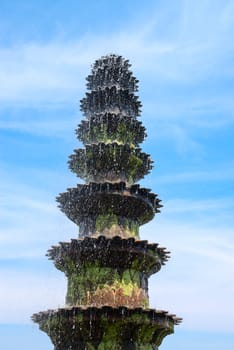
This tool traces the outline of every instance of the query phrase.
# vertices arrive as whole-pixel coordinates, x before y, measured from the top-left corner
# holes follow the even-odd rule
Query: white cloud
[[[54,118],[51,114],[48,118],[42,117],[44,118],[32,118],[32,116],[28,116],[27,118],[22,117],[22,113],[18,118],[15,116],[10,116],[6,113],[2,112],[0,115],[0,129],[7,131],[14,131],[32,134],[34,135],[45,136],[52,138],[53,137],[66,138],[68,134],[71,135],[73,130],[76,126],[77,122],[79,118],[73,114],[74,115],[69,115],[66,119],[63,114],[63,118]],[[43,109],[41,109],[41,113],[43,114]],[[32,108],[32,115],[34,111]],[[19,112],[23,113],[22,111]]]
[[[177,198],[179,199],[168,200],[166,203],[166,208],[167,214],[173,213],[178,214],[176,213],[201,212],[202,212],[204,216],[207,215],[207,212],[211,212],[213,215],[215,211],[216,212],[226,210],[231,210],[234,206],[234,202],[232,199],[228,198],[210,199],[188,200]]]
[[[203,229],[192,222],[187,225],[181,224],[178,222],[172,222],[168,224],[154,225],[154,231],[157,234],[152,234],[152,229],[144,233],[144,238],[149,238],[153,241],[158,240],[171,251],[171,258],[158,274],[153,276],[150,281],[150,294],[151,306],[168,311],[184,318],[184,322],[182,326],[185,329],[228,331],[232,331],[232,322],[234,307],[233,301],[234,285],[233,268],[234,270],[234,247],[231,229],[221,228],[215,228],[215,222],[213,227],[209,229]]]
[[[175,183],[181,183],[186,182],[184,183],[193,182],[222,181],[226,181],[233,180],[234,178],[234,172],[232,167],[232,163],[230,164],[223,164],[221,170],[215,170],[211,169],[210,171],[208,170],[197,171],[187,172],[176,173],[172,175],[168,175],[158,176],[156,180],[158,185],[159,184],[170,183],[170,184]]]
[[[220,5],[216,2],[211,6],[210,2],[201,2],[194,4],[182,1],[178,5],[180,10],[173,15],[173,24],[165,33],[165,23],[172,23],[171,12],[162,8],[151,12],[143,22],[141,17],[134,22],[126,23],[120,31],[105,36],[85,35],[65,42],[58,38],[46,43],[29,42],[21,45],[0,49],[0,85],[3,87],[0,92],[1,109],[0,118],[0,129],[19,131],[37,135],[67,137],[69,130],[73,130],[81,115],[77,117],[72,113],[68,118],[66,109],[68,105],[74,107],[74,112],[78,110],[79,99],[83,96],[85,88],[85,78],[90,70],[90,64],[99,57],[114,51],[130,59],[133,65],[133,70],[143,83],[145,88],[144,114],[145,120],[149,120],[152,126],[157,124],[160,129],[159,137],[170,139],[175,145],[178,153],[196,153],[203,154],[204,150],[193,131],[203,128],[221,128],[233,123],[233,95],[231,89],[225,88],[225,79],[233,75],[233,66],[230,56],[234,46],[230,36],[233,31],[233,7],[228,3]],[[165,99],[160,95],[156,98],[152,96],[151,86],[155,92],[165,89],[165,83],[168,88],[165,92]],[[25,107],[33,107],[35,111],[40,111],[35,119],[33,110],[31,114],[23,117]],[[202,85],[213,81],[215,86],[224,86],[224,88],[216,90]],[[9,107],[19,111],[10,115],[7,111]],[[60,110],[56,116],[52,115],[52,109]],[[141,26],[136,25],[141,20]]]
[[[172,33],[168,38],[160,39],[159,16],[157,12],[151,14],[151,18],[141,24],[140,29],[135,26],[137,24],[125,25],[126,29],[116,33],[103,37],[90,36],[86,35],[81,38],[72,39],[68,42],[62,42],[56,39],[50,42],[42,44],[32,42],[13,47],[0,49],[0,84],[5,88],[1,90],[0,99],[3,103],[12,101],[24,103],[35,102],[47,102],[58,103],[74,101],[80,89],[84,87],[84,78],[87,74],[90,64],[101,55],[115,51],[130,58],[138,70],[148,72],[157,79],[183,81],[195,81],[216,75],[221,75],[225,72],[217,69],[227,58],[232,42],[230,38],[230,29],[232,32],[232,21],[228,19],[227,11],[224,5],[220,8],[201,5],[198,7],[187,3],[183,8],[183,15],[177,14],[176,33]],[[160,13],[160,17],[168,15]],[[226,64],[225,70],[229,69]]]
[[[57,179],[61,184],[65,183],[65,179],[49,172],[38,170],[33,177],[33,170],[30,174],[30,169],[26,169],[26,173],[21,176],[25,179],[21,182],[16,178],[20,175],[15,176],[6,174],[2,171],[1,176],[2,181],[0,187],[1,193],[0,210],[1,208],[0,247],[0,255],[2,259],[6,259],[23,258],[43,256],[50,245],[60,240],[65,240],[78,235],[78,227],[66,218],[57,207],[54,197],[55,197],[53,182]],[[51,190],[47,191],[43,188],[46,182],[51,184]],[[43,182],[40,180],[37,188],[35,184],[42,175]],[[32,177],[32,185],[27,178]]]
[[[14,271],[9,269],[1,270],[0,271],[0,277],[2,282],[0,293],[1,304],[0,323],[30,323],[32,314],[51,308],[56,308],[64,305],[66,289],[66,283],[64,278],[61,273],[53,271],[53,276],[49,271],[45,271],[38,273],[37,271],[33,275],[31,271],[20,270]]]

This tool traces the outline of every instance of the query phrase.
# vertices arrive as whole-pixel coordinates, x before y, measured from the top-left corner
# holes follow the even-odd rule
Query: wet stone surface
[[[166,248],[160,247],[156,244],[150,244],[146,241],[140,241],[133,238],[123,239],[117,236],[112,239],[109,239],[103,236],[99,236],[98,238],[87,237],[83,239],[72,239],[71,242],[62,242],[58,245],[53,247],[48,251],[47,255],[54,263],[57,268],[65,272],[67,268],[66,265],[68,261],[72,261],[75,266],[80,266],[86,262],[98,262],[100,266],[124,269],[125,268],[133,268],[140,272],[147,273],[148,277],[152,274],[157,272],[166,262],[169,258],[169,253]]]
[[[138,237],[138,230],[139,226],[151,220],[156,213],[160,212],[161,202],[156,195],[150,192],[150,190],[142,188],[138,185],[134,185],[128,188],[123,182],[113,184],[109,183],[96,184],[91,183],[87,185],[79,185],[75,188],[68,189],[67,192],[61,193],[57,198],[60,208],[67,216],[67,217],[80,226],[80,236],[92,235],[96,233],[103,234],[103,230],[99,231],[102,219],[107,223],[106,229],[110,228],[107,221],[115,220],[112,223],[124,228],[118,232],[114,231],[111,236],[119,235],[124,238],[131,237]]]
[[[86,184],[79,184],[58,196],[57,201],[62,212],[79,227],[79,239],[73,239],[69,242],[61,242],[49,250],[47,255],[54,263],[55,267],[65,273],[67,280],[66,304],[63,308],[36,313],[32,317],[33,321],[39,324],[40,329],[48,334],[56,350],[157,350],[165,336],[174,332],[174,326],[180,323],[180,319],[163,311],[149,309],[148,286],[148,277],[159,271],[169,258],[169,252],[156,244],[140,240],[139,227],[153,219],[156,213],[160,213],[161,202],[157,195],[135,183],[150,172],[153,163],[149,155],[143,152],[140,147],[146,136],[145,128],[138,119],[141,111],[141,104],[136,93],[138,89],[138,81],[131,72],[129,61],[118,55],[108,55],[94,62],[91,73],[87,78],[87,92],[81,102],[80,107],[84,117],[76,131],[77,138],[84,144],[83,148],[75,149],[68,162],[71,171],[84,180]]]
[[[69,349],[73,350],[78,349],[96,349],[100,350],[105,349],[145,349],[143,350],[152,349],[154,345],[156,350],[165,336],[172,333],[174,324],[179,324],[180,319],[163,311],[147,310],[143,310],[140,308],[131,309],[123,307],[113,308],[107,306],[100,308],[82,308],[74,307],[55,310],[51,310],[33,315],[33,321],[40,323],[40,329],[46,332],[50,337],[57,350],[62,350]]]
[[[84,143],[97,143],[102,142],[107,143],[111,143],[115,142],[121,144],[128,144],[132,146],[136,146],[140,143],[143,142],[146,135],[145,129],[141,122],[128,116],[119,114],[107,113],[105,114],[97,114],[93,115],[87,120],[82,120],[77,129],[76,132],[78,139]]]

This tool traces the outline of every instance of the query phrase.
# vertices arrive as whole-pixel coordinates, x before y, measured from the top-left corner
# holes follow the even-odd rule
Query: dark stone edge
[[[55,309],[50,309],[46,311],[42,311],[38,313],[33,314],[31,318],[33,322],[38,323],[45,320],[54,315],[59,315],[67,317],[70,316],[75,316],[81,314],[88,318],[92,317],[92,320],[95,320],[95,317],[100,318],[104,316],[111,318],[116,317],[121,319],[124,317],[130,317],[134,315],[141,316],[147,316],[153,320],[151,321],[156,321],[158,317],[164,317],[171,321],[176,325],[178,325],[182,322],[182,318],[180,318],[173,314],[168,313],[168,311],[152,309],[148,309],[136,308],[132,309],[125,307],[121,307],[115,308],[108,306],[103,306],[99,308],[97,307],[77,307],[67,307]]]

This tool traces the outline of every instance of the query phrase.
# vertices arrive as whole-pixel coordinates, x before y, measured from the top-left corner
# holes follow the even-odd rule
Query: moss
[[[136,286],[140,286],[140,279],[139,272],[134,270],[132,270],[128,269],[124,271],[122,275],[122,283],[126,284],[126,285],[134,282],[134,284],[138,285]]]
[[[95,227],[96,233],[95,231],[94,235],[98,233],[100,234],[104,234],[107,236],[113,237],[117,235],[122,237],[125,238],[133,237],[135,238],[139,238],[139,224],[129,219],[120,217],[110,212],[109,213],[98,215],[96,219]]]
[[[128,143],[133,145],[134,144],[136,135],[135,132],[131,132],[128,127],[123,121],[121,124],[120,122],[117,128],[117,139],[122,141],[124,143]]]
[[[96,230],[101,232],[105,229],[107,228],[109,229],[113,226],[118,224],[118,219],[117,215],[115,215],[111,213],[106,213],[108,214],[100,215],[98,216],[96,220]]]
[[[105,332],[102,340],[98,347],[98,350],[107,350],[120,349],[118,341],[120,332],[121,332],[121,324],[118,322],[106,324],[106,321],[104,326],[105,328]]]
[[[130,327],[134,327],[132,322],[135,322],[135,318],[132,317],[126,320],[124,319],[120,321],[116,321],[112,323],[103,322],[101,325],[105,330],[105,332],[102,340],[98,347],[98,350],[117,350],[125,348],[132,348],[133,345],[135,350],[152,350],[152,346],[151,341],[152,341],[152,337],[155,331],[155,326],[150,327],[150,331],[147,332],[147,336],[141,339],[138,332],[132,332],[132,339],[130,339],[128,344],[123,345],[123,339],[121,339],[121,335],[125,333],[128,328],[128,323]],[[142,315],[139,319],[140,323],[142,322]],[[140,328],[136,325],[137,329]]]
[[[140,344],[138,345],[137,345],[136,349],[139,350],[154,350],[152,349],[156,350],[156,349],[154,346],[153,348],[151,344],[146,344],[142,345]]]
[[[134,222],[131,220],[126,219],[125,224],[125,228],[126,236],[129,237],[139,238],[139,224],[135,222]]]
[[[88,296],[96,290],[98,286],[102,286],[108,281],[112,281],[116,276],[112,269],[103,267],[101,267],[97,264],[93,263],[85,263],[84,265],[79,267],[77,270],[72,272],[68,277],[68,284],[66,302],[73,305],[76,304],[80,304],[87,300]]]
[[[137,270],[127,269],[123,271],[107,267],[102,267],[96,263],[87,262],[82,266],[80,266],[68,276],[68,286],[67,290],[66,303],[70,305],[93,305],[100,306],[105,304],[108,305],[119,306],[123,305],[135,307],[144,307],[148,306],[148,299],[145,295],[144,291],[141,287],[140,274]]]
[[[129,321],[132,323],[137,325],[142,323],[143,321],[148,327],[149,322],[150,322],[148,317],[149,316],[140,314],[134,313],[136,314],[132,314],[129,318]]]
[[[148,324],[141,326],[138,332],[137,342],[142,343],[148,342],[150,338],[151,339],[152,339],[155,332],[155,325],[153,325],[153,326]]]
[[[142,178],[151,168],[151,162],[148,155],[141,152],[139,148],[134,148],[133,144],[123,144],[113,143],[106,142],[108,143],[91,144],[87,144],[85,149],[79,149],[75,150],[75,153],[70,156],[69,165],[70,169],[77,174],[77,175],[85,180],[89,179],[95,182],[110,181],[123,181],[129,184]]]
[[[77,268],[77,267],[75,263],[72,258],[71,256],[71,258],[67,256],[64,257],[64,264],[66,277],[67,276],[71,274],[78,269]]]
[[[53,314],[48,316],[47,320],[45,319],[40,324],[40,328],[47,333],[50,337],[57,350],[62,350],[67,349],[76,350],[80,345],[80,348],[90,350],[96,349],[101,350],[112,350],[129,349],[142,350],[157,349],[166,335],[173,333],[173,323],[163,327],[160,318],[158,321],[148,314],[144,314],[137,312],[123,314],[113,318],[109,318],[107,314],[103,313],[98,315],[96,314],[97,319],[92,322],[92,312],[89,317],[86,312],[79,311],[78,315],[74,314],[71,309],[72,313],[66,312],[62,315]]]
[[[133,146],[131,147],[134,147],[136,136],[137,138],[136,131],[132,130],[129,130],[129,126],[124,122],[120,122],[115,130],[110,130],[107,123],[101,123],[98,126],[93,123],[91,124],[90,125],[89,131],[82,135],[82,138],[85,143],[93,142],[101,142],[106,143],[106,144],[115,142],[119,144],[129,144]]]
[[[134,270],[138,270],[142,263],[142,261],[140,261],[137,259],[136,259],[132,261],[131,265],[131,269]]]
[[[143,163],[143,161],[142,160],[133,154],[132,154],[129,160],[129,176],[130,178],[134,178],[140,166],[141,167]]]
[[[96,346],[91,344],[92,343],[86,343],[85,346],[85,350],[96,350]]]
[[[99,125],[101,126],[97,126],[93,125],[90,131],[90,136],[89,140],[94,140],[99,142],[110,143],[111,141],[110,135],[108,134],[107,125],[102,123],[102,124]]]

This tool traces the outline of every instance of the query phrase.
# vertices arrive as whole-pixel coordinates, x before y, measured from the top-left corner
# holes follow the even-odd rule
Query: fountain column
[[[161,205],[157,195],[137,184],[152,168],[152,161],[149,155],[144,153],[139,146],[146,136],[145,128],[138,119],[141,105],[135,93],[138,89],[138,81],[132,74],[128,60],[116,55],[108,55],[94,62],[91,73],[87,78],[87,93],[81,101],[81,110],[84,116],[76,131],[78,139],[84,144],[84,148],[76,149],[69,159],[69,168],[85,182],[60,194],[57,198],[61,211],[79,227],[79,237],[52,247],[48,252],[49,259],[53,260],[55,267],[66,274],[68,282],[66,303],[63,308],[33,314],[33,320],[39,324],[40,329],[48,334],[56,350],[96,349],[101,350],[137,349],[142,350],[157,349],[164,337],[174,331],[174,326],[180,322],[179,318],[164,311],[149,309],[148,280],[151,275],[159,271],[169,258],[169,252],[155,243],[139,240],[139,227],[152,220],[156,213],[160,212]]]

